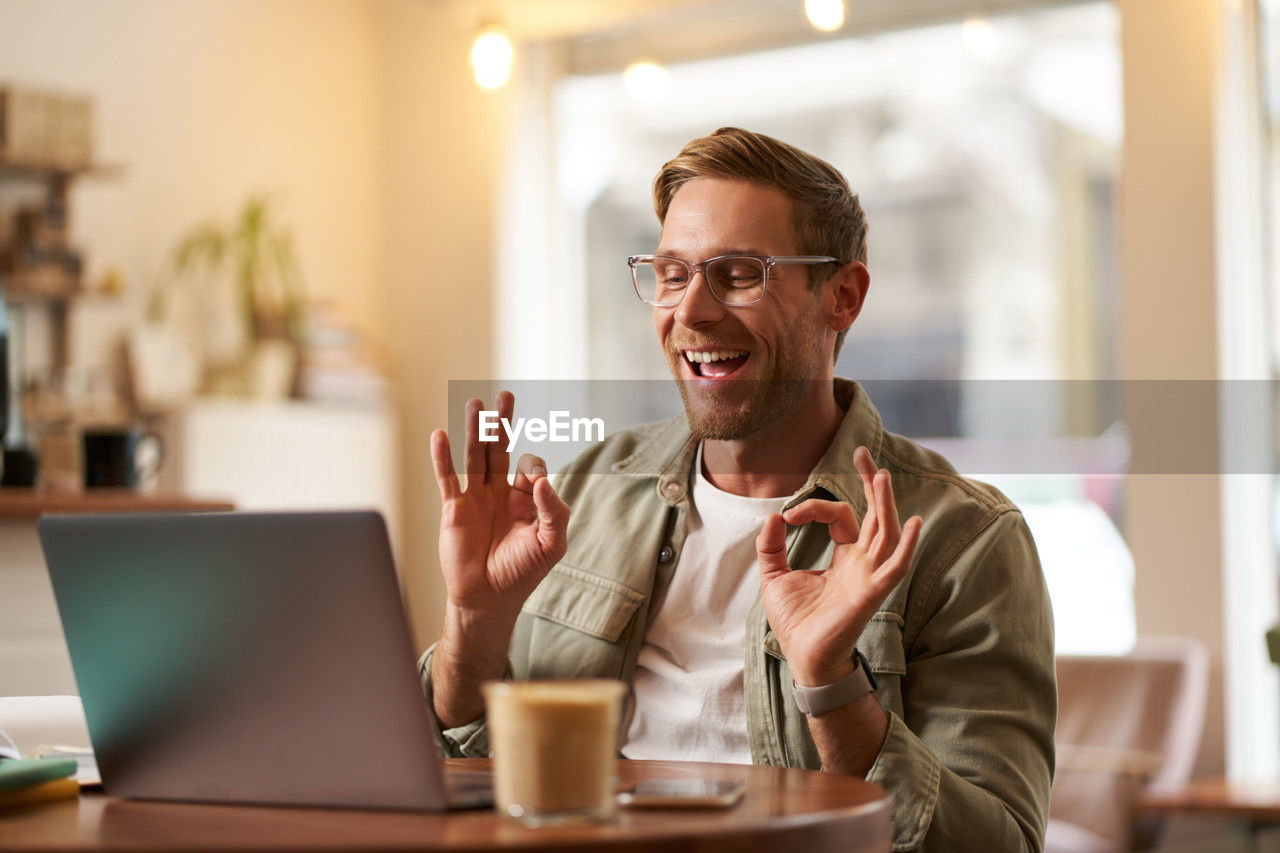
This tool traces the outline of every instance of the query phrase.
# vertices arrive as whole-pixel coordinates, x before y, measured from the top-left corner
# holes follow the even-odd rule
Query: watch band
[[[855,650],[855,668],[849,675],[829,684],[811,687],[801,686],[792,681],[793,698],[798,709],[809,716],[817,716],[847,705],[860,698],[876,691],[877,685],[865,658],[860,652]]]

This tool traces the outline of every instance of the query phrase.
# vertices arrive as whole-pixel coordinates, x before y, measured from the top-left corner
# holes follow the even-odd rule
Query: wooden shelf
[[[38,277],[19,272],[0,273],[0,282],[3,286],[5,298],[12,304],[39,304],[64,302],[86,293],[79,279],[69,276],[62,279],[64,284],[60,286],[50,286],[56,280],[51,277]]]
[[[55,163],[25,162],[12,161],[0,158],[0,175],[46,178],[52,177],[65,179],[83,175],[106,176],[117,176],[124,171],[124,166],[117,164],[96,164],[72,165]]]
[[[234,505],[227,500],[196,498],[173,494],[142,494],[122,489],[87,490],[79,492],[7,487],[0,489],[0,521],[33,520],[45,513],[157,512],[205,512],[234,510]]]
[[[67,288],[58,290],[31,286],[31,279],[24,273],[5,272],[0,269],[0,283],[3,287],[4,296],[10,305],[36,305],[59,304],[77,301],[88,302],[96,301],[103,302],[118,301],[122,298],[120,293],[85,287],[80,279],[72,278],[66,280],[71,283]]]

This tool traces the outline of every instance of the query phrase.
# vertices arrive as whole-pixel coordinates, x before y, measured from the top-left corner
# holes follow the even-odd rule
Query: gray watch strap
[[[877,686],[864,656],[855,650],[855,667],[852,673],[830,684],[812,687],[805,687],[792,682],[794,702],[799,710],[809,716],[817,716],[847,705],[868,694],[875,692]]]

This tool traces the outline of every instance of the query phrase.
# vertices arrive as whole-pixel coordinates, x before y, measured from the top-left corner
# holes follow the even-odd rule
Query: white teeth
[[[691,362],[695,362],[706,363],[731,359],[748,355],[745,351],[729,350],[722,350],[718,351],[685,351],[686,359]]]

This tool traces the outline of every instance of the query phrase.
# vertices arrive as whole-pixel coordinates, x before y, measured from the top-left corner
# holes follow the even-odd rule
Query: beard
[[[813,314],[804,314],[778,342],[777,359],[772,365],[743,365],[756,368],[758,374],[751,378],[725,380],[710,388],[702,382],[676,379],[691,432],[697,440],[743,440],[777,423],[787,423],[802,415],[804,403],[813,393],[815,383],[821,381],[823,366],[820,361],[831,356],[821,352],[822,324]],[[683,376],[681,364],[685,359],[677,347],[667,354],[673,376]],[[758,350],[752,349],[751,359],[760,358]]]
[[[722,383],[724,387],[706,391],[690,381],[678,382],[691,432],[698,440],[739,440],[747,438],[773,424],[791,419],[800,411],[802,403],[810,391],[811,380],[769,379],[733,380]]]

